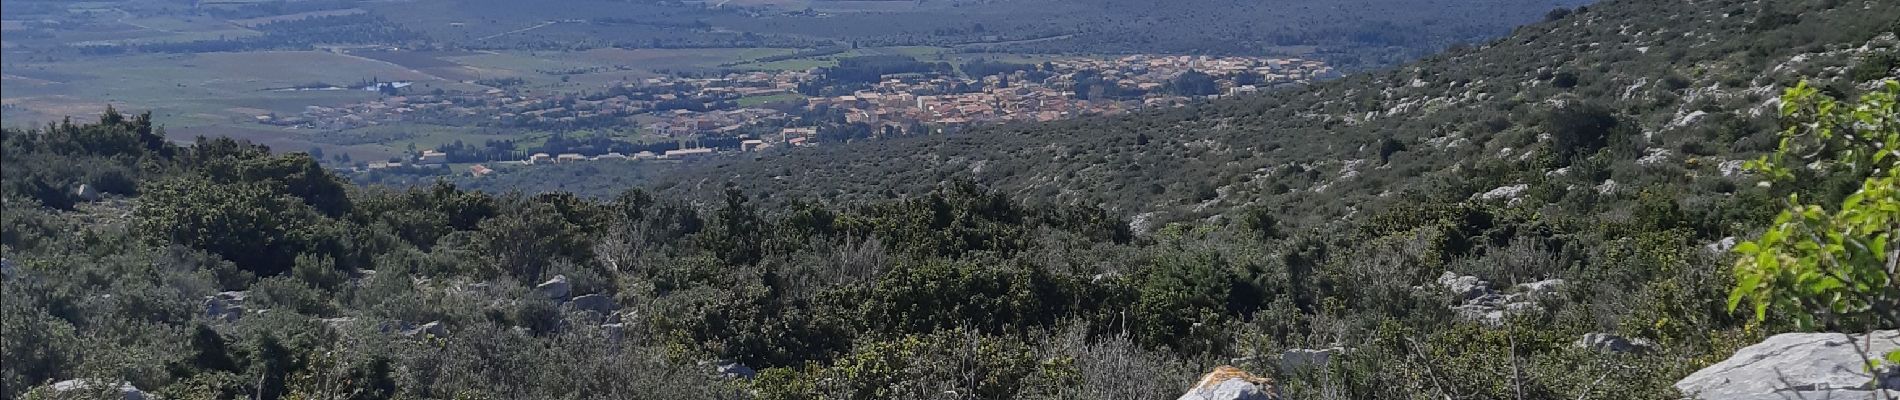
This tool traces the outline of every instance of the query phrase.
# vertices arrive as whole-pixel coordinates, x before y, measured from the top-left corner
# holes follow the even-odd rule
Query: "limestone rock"
[[[1484,193],[1479,194],[1475,197],[1480,200],[1506,200],[1514,202],[1529,188],[1529,184],[1518,184],[1506,186],[1498,187]]]
[[[1822,333],[1790,333],[1773,336],[1760,343],[1743,348],[1728,359],[1700,370],[1677,382],[1674,387],[1695,399],[1710,400],[1767,400],[1796,399],[1869,400],[1879,398],[1882,391],[1888,399],[1900,395],[1900,380],[1884,378],[1885,388],[1874,386],[1874,376],[1865,370],[1861,350],[1874,357],[1900,348],[1900,330],[1874,331],[1871,336],[1862,334]],[[1870,345],[1871,349],[1861,349],[1857,346]]]
[[[446,325],[439,321],[434,321],[412,328],[400,330],[400,333],[404,336],[415,336],[422,335],[438,337],[447,335]]]
[[[55,393],[64,393],[76,391],[92,391],[97,383],[91,381],[87,379],[73,379],[54,383],[48,388]],[[149,398],[143,391],[128,382],[123,382],[119,384],[118,391],[122,399],[127,400],[144,400]]]
[[[1727,236],[1715,242],[1705,245],[1705,249],[1712,254],[1720,255],[1724,255],[1731,251],[1738,243],[1738,239],[1733,236]]]
[[[227,291],[212,296],[208,296],[204,302],[205,312],[206,317],[214,320],[226,322],[234,322],[241,318],[246,310],[244,303],[247,293],[243,291]]]
[[[1577,347],[1587,348],[1602,352],[1623,353],[1644,353],[1650,350],[1652,344],[1646,340],[1640,339],[1629,339],[1617,335],[1604,333],[1588,333],[1572,344]]]
[[[1436,280],[1440,287],[1464,302],[1450,307],[1460,318],[1495,325],[1500,324],[1510,315],[1535,313],[1541,310],[1536,301],[1540,297],[1550,295],[1559,290],[1566,282],[1561,279],[1550,279],[1515,285],[1508,294],[1492,289],[1489,282],[1474,276],[1463,276],[1447,271]]]
[[[1461,276],[1447,270],[1438,278],[1437,283],[1444,287],[1449,292],[1466,300],[1475,299],[1489,293],[1488,282],[1474,276]]]
[[[1276,400],[1280,398],[1270,379],[1258,377],[1232,366],[1223,365],[1216,368],[1201,379],[1185,394],[1176,400]]]
[[[84,201],[91,202],[95,202],[100,200],[102,196],[96,188],[86,184],[80,184],[74,191],[74,195]]]
[[[553,300],[564,300],[569,296],[571,289],[571,285],[565,275],[557,275],[549,280],[536,286],[533,291],[537,294]]]
[[[566,304],[570,309],[580,311],[590,311],[598,313],[603,316],[609,315],[618,308],[613,299],[605,295],[599,294],[590,294],[576,297],[575,297]]]
[[[1287,372],[1326,367],[1333,356],[1345,353],[1345,349],[1341,347],[1332,347],[1323,349],[1291,349],[1282,353],[1279,362],[1279,367],[1282,372]]]
[[[1533,296],[1539,296],[1551,293],[1565,284],[1564,279],[1547,279],[1541,281],[1519,284],[1515,287],[1520,290],[1522,294]]]
[[[756,371],[748,366],[734,362],[720,364],[717,368],[717,372],[721,375],[729,378],[750,379],[756,375]]]

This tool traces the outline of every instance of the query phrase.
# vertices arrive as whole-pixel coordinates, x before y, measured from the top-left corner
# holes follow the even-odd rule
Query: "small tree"
[[[1748,164],[1748,168],[1765,176],[1766,183],[1794,181],[1798,168],[1810,168],[1833,174],[1844,174],[1864,180],[1858,189],[1832,208],[1806,202],[1796,194],[1785,198],[1784,210],[1757,240],[1739,244],[1734,250],[1741,255],[1734,268],[1738,283],[1727,301],[1731,311],[1747,300],[1752,306],[1756,321],[1765,320],[1770,311],[1788,313],[1800,329],[1823,328],[1863,331],[1900,326],[1900,225],[1900,150],[1900,109],[1896,109],[1896,97],[1900,97],[1900,82],[1887,80],[1881,90],[1863,95],[1858,103],[1846,103],[1827,97],[1804,83],[1786,91],[1780,111],[1786,124],[1778,151]],[[1900,364],[1900,350],[1883,356],[1889,364]]]

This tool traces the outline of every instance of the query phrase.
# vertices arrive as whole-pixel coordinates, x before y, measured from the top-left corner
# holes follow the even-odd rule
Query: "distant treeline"
[[[300,0],[298,1],[272,1],[251,3],[221,7],[202,7],[194,9],[211,16],[227,19],[239,19],[256,18],[301,13],[343,9],[355,7],[358,2],[354,0]]]
[[[849,45],[832,45],[813,49],[796,51],[790,54],[763,57],[750,61],[761,63],[781,61],[794,59],[825,56],[842,53],[851,49]]]
[[[264,35],[246,37],[191,41],[82,47],[81,51],[90,54],[114,54],[132,52],[165,53],[186,53],[219,52],[276,49],[307,49],[319,44],[378,44],[410,42],[425,39],[421,34],[406,29],[377,16],[365,14],[321,16],[267,23],[255,28]]]

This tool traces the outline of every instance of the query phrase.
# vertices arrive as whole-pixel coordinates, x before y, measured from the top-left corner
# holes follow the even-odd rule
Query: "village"
[[[754,151],[783,146],[818,146],[822,132],[848,126],[879,133],[917,134],[918,129],[943,130],[983,124],[1060,120],[1092,115],[1114,115],[1136,110],[1182,106],[1196,100],[1256,92],[1278,85],[1302,84],[1334,73],[1323,61],[1292,58],[1133,55],[1114,58],[1066,58],[974,78],[952,73],[908,73],[883,75],[877,82],[850,87],[848,92],[817,97],[813,86],[824,82],[825,69],[739,72],[710,77],[664,76],[617,83],[599,92],[531,95],[500,88],[474,93],[403,94],[341,107],[310,106],[299,116],[257,116],[261,123],[304,129],[337,130],[399,122],[411,122],[555,131],[635,126],[650,140],[679,142],[702,138],[738,139],[718,149],[682,143],[677,149],[629,154],[534,153],[514,163],[530,165],[595,160],[690,158],[723,151]],[[426,152],[414,154],[413,165],[436,161]],[[747,99],[771,99],[740,106]],[[387,168],[398,163],[369,166]]]

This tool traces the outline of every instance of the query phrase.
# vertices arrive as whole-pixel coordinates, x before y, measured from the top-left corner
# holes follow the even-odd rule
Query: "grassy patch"
[[[737,103],[742,107],[751,107],[769,103],[801,101],[807,96],[795,93],[787,93],[764,96],[753,96],[740,98]]]

